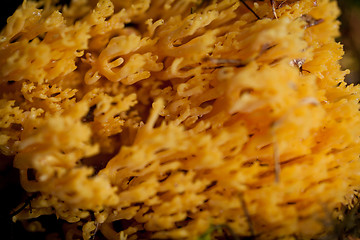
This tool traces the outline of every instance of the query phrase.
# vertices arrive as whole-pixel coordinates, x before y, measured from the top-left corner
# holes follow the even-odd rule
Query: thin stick
[[[91,237],[90,240],[94,240],[97,233],[99,226],[99,224],[96,220],[95,223],[96,221],[95,226],[96,227],[94,231],[94,232]]]
[[[30,205],[31,207],[31,200],[35,198],[37,194],[38,193],[34,193],[34,194],[28,197],[25,201],[24,205],[22,206],[18,209],[9,215],[10,219],[18,214],[23,211],[26,207]]]
[[[276,19],[278,18],[276,12],[275,8],[275,4],[274,0],[270,0],[271,6],[272,6],[272,10],[273,14]]]
[[[251,236],[252,237],[256,236],[255,235],[255,233],[253,225],[251,220],[250,215],[247,208],[246,203],[244,199],[242,194],[240,194],[240,199],[243,210],[248,223],[249,229]]]
[[[274,163],[275,181],[277,183],[281,182],[280,181],[280,171],[281,173],[280,159],[278,145],[276,141],[276,138],[274,134],[273,152]]]
[[[249,10],[255,15],[258,20],[260,20],[260,18],[250,6],[246,4],[244,0],[240,0],[245,6],[245,7],[249,9],[247,10]]]
[[[284,3],[286,3],[287,0],[283,0],[279,5],[278,3],[277,9],[281,8]]]

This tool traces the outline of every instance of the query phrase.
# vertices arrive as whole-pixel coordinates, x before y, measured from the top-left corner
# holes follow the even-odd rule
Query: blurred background
[[[351,73],[345,78],[348,83],[353,83],[357,84],[360,83],[360,0],[339,0],[338,3],[341,9],[342,13],[339,20],[341,21],[341,37],[337,40],[344,44],[345,53],[344,57],[341,61],[343,68],[350,69]]]

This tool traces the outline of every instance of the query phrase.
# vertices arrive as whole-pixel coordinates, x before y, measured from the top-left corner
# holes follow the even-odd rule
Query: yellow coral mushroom
[[[74,0],[68,5],[60,6],[46,0],[37,2],[28,0],[24,2],[9,19],[0,36],[0,154],[14,157],[14,167],[19,169],[22,187],[30,194],[34,193],[30,204],[12,218],[16,222],[52,214],[71,223],[65,230],[67,239],[82,237],[91,240],[98,231],[108,239],[197,239],[213,226],[225,226],[238,236],[256,236],[259,240],[293,236],[313,238],[332,230],[326,223],[336,207],[349,202],[354,191],[360,187],[360,138],[359,87],[343,82],[348,71],[342,71],[339,62],[343,54],[342,45],[334,40],[339,34],[338,9],[335,1],[325,0],[271,1],[246,1],[230,0],[199,1],[131,0]]]

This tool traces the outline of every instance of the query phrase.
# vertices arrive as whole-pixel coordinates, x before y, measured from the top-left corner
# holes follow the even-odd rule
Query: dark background
[[[351,73],[345,77],[348,83],[353,83],[358,84],[360,81],[360,0],[338,0],[338,3],[341,9],[342,13],[339,19],[341,22],[341,37],[337,40],[344,44],[345,55],[341,62],[344,69],[350,69]]]
[[[2,1],[2,5],[0,8],[0,16],[1,18],[0,20],[1,26],[2,29],[6,23],[6,19],[11,15],[22,2],[21,0],[4,0]]]

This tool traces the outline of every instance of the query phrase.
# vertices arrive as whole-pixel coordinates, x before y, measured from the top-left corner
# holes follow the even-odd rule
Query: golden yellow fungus
[[[201,1],[193,0],[166,1],[162,0],[99,0],[73,0],[70,5],[61,6],[45,1],[25,1],[9,19],[0,36],[0,150],[3,155],[14,156],[14,167],[20,170],[21,184],[28,193],[36,193],[29,206],[12,218],[16,221],[52,214],[71,223],[64,231],[67,239],[83,238],[90,240],[97,230],[109,239],[170,239],[196,239],[214,225],[226,225],[238,236],[248,236],[255,234],[260,240],[288,236],[314,237],[330,230],[326,222],[339,204],[348,202],[360,183],[360,139],[359,86],[346,85],[339,61],[343,54],[342,45],[334,40],[339,34],[338,10],[335,0],[307,0],[276,2],[276,19],[269,1],[247,1],[260,20],[238,0]],[[30,229],[42,228],[37,221]],[[114,227],[120,221],[121,229]]]

